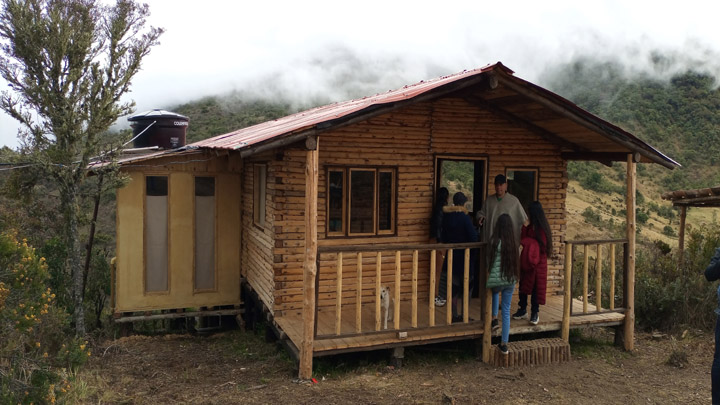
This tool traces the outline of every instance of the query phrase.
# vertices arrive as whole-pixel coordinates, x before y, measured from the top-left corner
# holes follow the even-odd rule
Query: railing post
[[[395,281],[395,291],[394,298],[395,296],[394,313],[394,329],[400,329],[400,306],[401,276],[401,253],[398,249],[396,252],[396,258]]]
[[[342,303],[342,283],[343,253],[339,251],[337,258],[337,266],[336,275],[337,279],[336,284],[336,321],[335,330],[337,336],[341,334]]]
[[[429,276],[430,278],[428,306],[429,322],[429,327],[435,326],[435,305],[434,305],[436,278],[435,274],[436,270],[436,266],[437,250],[433,249],[432,248],[430,256],[430,272]]]
[[[376,261],[376,294],[375,317],[375,330],[379,331],[381,327],[381,270],[382,266],[381,259],[381,252],[377,252]]]
[[[447,263],[446,270],[447,274],[446,291],[446,321],[447,325],[452,325],[452,312],[453,308],[452,297],[452,281],[454,249],[448,249],[447,258]]]
[[[570,317],[571,313],[572,297],[571,286],[573,258],[572,259],[573,251],[573,247],[571,243],[566,243],[565,261],[564,270],[564,297],[563,302],[562,335],[562,339],[567,342],[569,341]]]
[[[470,249],[466,248],[464,252],[464,265],[463,288],[463,322],[465,323],[469,322],[469,276],[470,254]]]
[[[418,310],[417,306],[418,290],[417,286],[418,282],[418,250],[413,250],[412,275],[412,287],[411,310],[411,326],[416,329],[418,325],[417,320]]]
[[[356,333],[360,333],[362,329],[362,253],[358,251],[357,256],[357,268],[356,283],[357,287],[356,296],[356,317],[355,321]]]
[[[610,276],[609,299],[609,309],[614,311],[615,307],[615,276],[616,266],[615,262],[616,258],[616,246],[613,242],[610,246]]]
[[[584,249],[583,276],[583,313],[588,313],[588,286],[589,278],[588,274],[589,268],[589,259],[588,244],[583,244]]]
[[[602,257],[601,259],[602,251],[602,245],[597,243],[596,271],[596,309],[599,313],[602,309],[602,295],[601,291],[602,285]]]

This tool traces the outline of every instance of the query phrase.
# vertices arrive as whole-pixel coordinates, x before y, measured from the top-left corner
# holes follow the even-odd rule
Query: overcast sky
[[[138,112],[154,108],[166,108],[204,96],[242,90],[270,97],[288,97],[301,102],[324,94],[335,100],[372,94],[427,79],[501,61],[520,77],[542,85],[542,72],[580,55],[591,55],[603,59],[617,58],[642,70],[650,50],[670,51],[686,56],[685,61],[719,76],[720,32],[718,25],[720,1],[579,1],[575,0],[491,2],[482,0],[420,1],[368,0],[361,2],[323,1],[283,1],[148,0],[151,10],[150,25],[166,28],[158,45],[143,62],[143,70],[135,77],[130,98],[136,101]],[[16,125],[11,118],[0,114],[0,144],[17,148]]]

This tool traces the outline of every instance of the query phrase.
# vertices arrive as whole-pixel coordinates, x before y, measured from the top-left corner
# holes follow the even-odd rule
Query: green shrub
[[[718,304],[716,283],[708,283],[704,277],[704,271],[716,247],[720,246],[720,229],[701,227],[690,232],[683,262],[678,267],[677,256],[663,253],[658,244],[638,247],[636,258],[636,289],[635,293],[636,317],[639,327],[647,329],[675,330],[684,327],[693,327],[711,329],[716,319],[714,311]]]
[[[71,337],[67,313],[55,304],[56,295],[47,286],[49,276],[44,257],[39,257],[26,241],[19,242],[13,233],[1,233],[0,238],[0,403],[53,403],[70,389],[69,373],[84,363],[90,354],[87,342]]]
[[[674,228],[669,225],[665,225],[663,228],[663,234],[667,236],[672,237],[676,236],[676,234],[674,230]]]

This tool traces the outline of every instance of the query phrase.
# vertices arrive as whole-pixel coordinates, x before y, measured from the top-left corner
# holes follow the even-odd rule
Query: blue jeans
[[[501,336],[502,343],[506,344],[509,340],[510,318],[510,312],[512,297],[515,286],[514,284],[506,287],[496,287],[492,289],[492,314],[493,318],[498,315],[499,299],[500,294],[502,294],[502,329]]]
[[[720,404],[720,315],[719,315],[716,322],[715,333],[715,349],[711,371],[711,380],[712,402],[714,404]]]

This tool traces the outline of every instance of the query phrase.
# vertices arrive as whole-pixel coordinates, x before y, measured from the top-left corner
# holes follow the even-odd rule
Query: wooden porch
[[[446,317],[447,306],[434,308],[436,321],[436,326],[430,327],[428,323],[429,313],[429,305],[418,305],[417,327],[412,327],[410,302],[402,301],[400,311],[400,328],[396,330],[389,324],[387,329],[375,331],[375,303],[370,303],[362,305],[362,331],[356,334],[356,305],[343,306],[341,336],[335,335],[335,323],[336,315],[334,309],[317,311],[317,334],[314,341],[313,352],[314,357],[353,351],[373,350],[397,346],[405,346],[436,343],[456,340],[481,338],[484,333],[484,323],[481,319],[481,299],[472,298],[469,307],[469,322],[447,324]],[[563,313],[563,295],[547,296],[547,302],[540,310],[540,322],[534,326],[526,320],[511,320],[510,341],[516,335],[549,331],[560,331],[562,327]],[[583,301],[573,298],[572,316],[570,318],[570,328],[579,328],[591,326],[613,326],[622,325],[625,317],[621,310],[613,312],[596,312],[596,306],[588,303],[587,314],[583,313]],[[285,315],[274,320],[295,348],[299,348],[302,338],[303,324],[301,313]],[[512,312],[517,308],[517,290],[513,296]],[[492,336],[500,335],[497,330]]]

